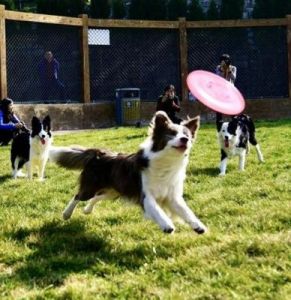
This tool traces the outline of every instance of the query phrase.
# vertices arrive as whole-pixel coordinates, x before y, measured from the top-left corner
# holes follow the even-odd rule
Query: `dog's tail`
[[[54,162],[63,167],[69,169],[83,169],[84,167],[89,161],[97,156],[97,154],[96,150],[92,149],[88,149],[69,147],[52,147],[49,152],[49,157],[50,161]]]

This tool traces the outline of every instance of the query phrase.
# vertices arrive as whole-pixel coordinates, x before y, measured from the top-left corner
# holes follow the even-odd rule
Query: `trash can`
[[[120,88],[115,90],[115,98],[116,102],[115,105],[116,121],[117,125],[136,125],[140,123],[140,89],[138,88]]]

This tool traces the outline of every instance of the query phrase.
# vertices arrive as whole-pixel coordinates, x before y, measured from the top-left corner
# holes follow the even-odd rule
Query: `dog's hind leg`
[[[187,205],[185,201],[182,197],[178,197],[177,199],[175,198],[170,200],[169,203],[169,207],[171,210],[173,212],[181,218],[190,225],[193,230],[199,234],[204,234],[207,230],[206,226],[198,219],[192,211]]]
[[[258,159],[260,162],[264,162],[263,154],[262,153],[260,149],[260,145],[258,144],[255,145],[255,146],[257,154]]]
[[[70,218],[73,212],[77,205],[80,201],[78,197],[78,195],[75,195],[68,204],[63,212],[63,219],[66,220]]]
[[[83,209],[84,214],[88,214],[92,213],[93,210],[96,203],[101,200],[105,198],[106,198],[106,194],[99,194],[101,195],[96,195],[92,198],[90,199],[88,204],[85,206],[84,211]]]

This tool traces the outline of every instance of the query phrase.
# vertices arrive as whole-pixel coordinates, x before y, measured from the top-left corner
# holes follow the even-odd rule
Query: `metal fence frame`
[[[81,32],[80,48],[82,64],[81,72],[82,84],[82,103],[91,103],[90,88],[90,69],[89,56],[88,31],[90,27],[103,28],[136,28],[159,29],[171,29],[179,32],[179,55],[180,69],[181,91],[181,98],[188,101],[188,89],[186,83],[186,79],[188,72],[188,47],[187,30],[197,28],[227,28],[250,27],[262,27],[283,26],[287,28],[287,33],[286,38],[288,50],[288,82],[289,100],[291,96],[291,15],[286,16],[286,18],[278,19],[237,20],[213,21],[204,21],[188,22],[184,17],[176,21],[159,21],[125,20],[113,20],[91,19],[85,14],[81,15],[77,18],[57,16],[28,13],[5,10],[5,6],[0,5],[0,95],[1,99],[7,96],[7,72],[6,49],[6,20],[20,21],[25,22],[35,22],[51,24],[56,24],[70,26],[76,26],[80,28]]]

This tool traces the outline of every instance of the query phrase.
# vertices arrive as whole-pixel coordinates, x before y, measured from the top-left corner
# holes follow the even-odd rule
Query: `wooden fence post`
[[[184,101],[184,104],[188,99],[188,90],[186,80],[188,73],[188,50],[187,35],[186,22],[186,18],[179,18],[179,31],[180,51],[180,62],[181,82],[181,90],[182,94],[180,99]]]
[[[289,99],[291,99],[291,15],[288,15],[286,16],[287,20],[287,37],[288,61],[288,71],[289,93]]]
[[[88,15],[84,14],[78,16],[82,18],[81,43],[82,63],[82,72],[83,86],[82,84],[83,90],[83,94],[82,92],[83,99],[83,103],[89,103],[91,102],[90,95],[90,78],[89,59],[89,55],[88,34]]]
[[[0,5],[0,99],[7,97],[7,77],[6,58],[6,37],[5,16],[5,7],[4,5]]]

